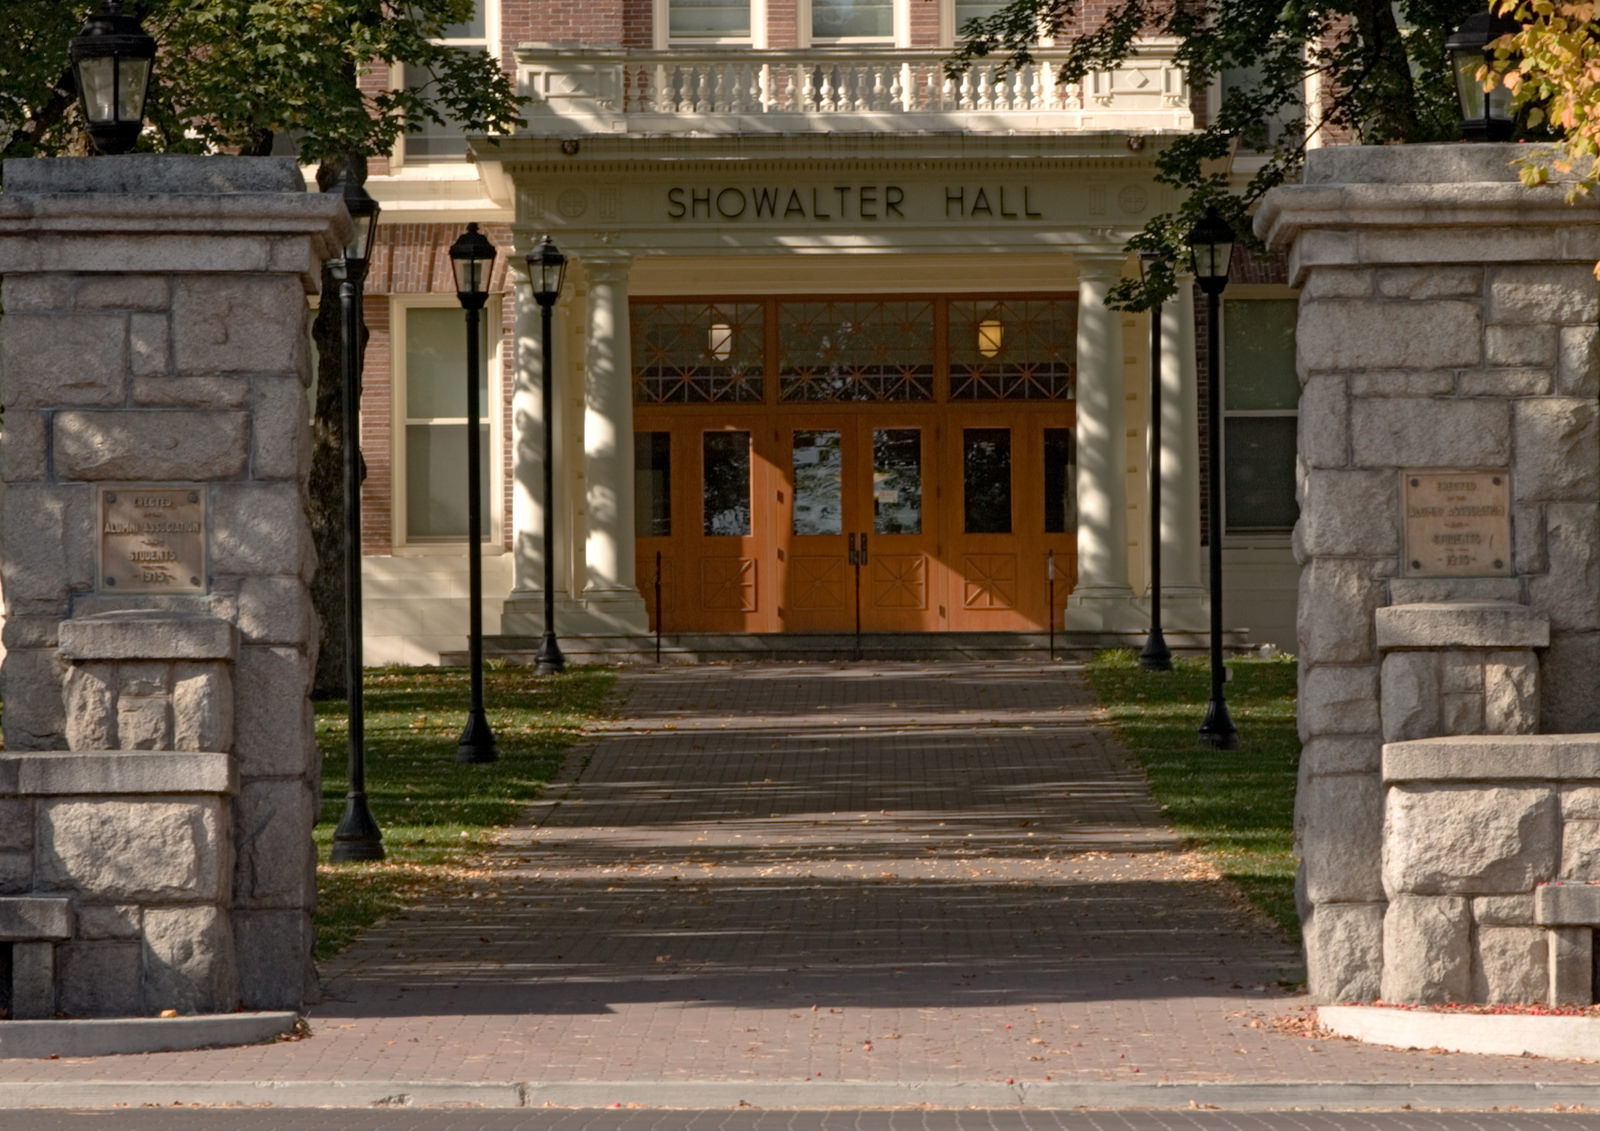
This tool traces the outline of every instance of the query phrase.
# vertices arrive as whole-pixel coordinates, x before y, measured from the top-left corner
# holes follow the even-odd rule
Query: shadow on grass
[[[1227,702],[1240,738],[1238,750],[1219,751],[1200,746],[1196,735],[1209,695],[1209,665],[1203,660],[1179,659],[1171,673],[1141,671],[1131,650],[1102,653],[1087,667],[1090,681],[1127,745],[1142,763],[1154,796],[1176,828],[1292,939],[1300,937],[1294,899],[1293,810],[1300,747],[1295,716],[1297,664],[1292,657],[1229,659],[1232,678],[1226,688]]]

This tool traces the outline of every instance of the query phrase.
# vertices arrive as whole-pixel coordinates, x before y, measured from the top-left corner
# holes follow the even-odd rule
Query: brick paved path
[[[704,666],[625,674],[621,716],[573,759],[576,781],[507,836],[476,888],[373,930],[335,964],[309,1040],[257,1048],[80,1061],[6,1062],[7,1080],[782,1081],[1432,1081],[1592,1081],[1594,1065],[1397,1051],[1300,1036],[1294,1023],[1306,1006],[1278,985],[1298,976],[1298,956],[1181,853],[1128,760],[1097,724],[1091,697],[1074,670],[1034,663]]]

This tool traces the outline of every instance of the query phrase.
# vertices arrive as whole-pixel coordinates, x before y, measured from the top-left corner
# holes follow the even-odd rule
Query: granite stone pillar
[[[1288,249],[1290,282],[1301,289],[1297,342],[1301,394],[1298,432],[1300,731],[1304,743],[1296,808],[1301,904],[1311,994],[1321,1001],[1526,997],[1543,947],[1533,931],[1533,887],[1559,874],[1548,839],[1557,810],[1553,785],[1521,808],[1495,801],[1487,756],[1467,774],[1459,735],[1600,730],[1600,434],[1597,429],[1600,212],[1592,200],[1571,207],[1559,188],[1530,189],[1519,184],[1509,144],[1322,149],[1309,154],[1303,183],[1267,195],[1255,226],[1271,246]],[[1485,844],[1493,839],[1471,825],[1489,812],[1521,823],[1493,851],[1528,867],[1403,866],[1422,828],[1442,845]],[[1562,775],[1505,762],[1500,776],[1560,779]],[[1447,482],[1473,496],[1447,496]]]
[[[0,205],[0,397],[8,416],[0,464],[5,626],[5,761],[0,811],[9,827],[0,856],[0,897],[70,899],[70,935],[55,940],[54,1008],[82,1015],[300,1007],[313,985],[311,958],[315,854],[310,837],[321,785],[309,693],[318,632],[307,588],[316,564],[305,512],[309,452],[307,297],[350,231],[341,200],[308,193],[294,160],[134,155],[114,158],[7,161]]]

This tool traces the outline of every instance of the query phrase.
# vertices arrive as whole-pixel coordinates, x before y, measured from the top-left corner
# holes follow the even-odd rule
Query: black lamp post
[[[1160,500],[1162,464],[1161,453],[1161,367],[1160,330],[1163,304],[1157,303],[1151,310],[1151,360],[1149,497],[1150,501],[1150,562],[1151,622],[1147,641],[1139,656],[1139,665],[1144,671],[1172,671],[1171,651],[1164,639],[1161,621],[1161,557]],[[1147,275],[1150,268],[1162,260],[1160,253],[1147,251],[1140,254],[1141,276]]]
[[[1226,673],[1223,661],[1223,587],[1220,398],[1219,394],[1220,296],[1227,284],[1234,234],[1228,222],[1212,207],[1187,235],[1195,281],[1207,297],[1208,386],[1207,393],[1207,439],[1210,463],[1208,489],[1211,690],[1207,711],[1199,730],[1200,743],[1218,749],[1237,749],[1237,734],[1226,705],[1224,688]]]
[[[143,112],[157,45],[153,38],[145,34],[138,20],[123,13],[120,0],[105,0],[100,11],[90,16],[78,36],[70,40],[69,51],[78,94],[80,111],[88,127],[95,151],[103,155],[125,154],[134,148],[143,125]]]
[[[361,392],[359,335],[364,280],[380,211],[378,203],[362,188],[351,160],[346,163],[341,180],[342,197],[354,224],[354,233],[343,257],[332,264],[332,273],[339,285],[344,388],[343,403],[343,500],[345,516],[345,612],[346,682],[348,701],[348,787],[345,808],[334,833],[330,859],[334,862],[383,860],[385,856],[379,828],[369,806],[364,783],[364,718],[362,624],[359,410]]]
[[[488,283],[496,253],[494,245],[479,232],[477,223],[469,223],[466,231],[448,250],[456,278],[458,298],[466,314],[467,344],[467,438],[469,539],[469,654],[471,702],[467,723],[458,741],[457,762],[486,763],[498,760],[497,744],[486,717],[483,704],[481,597],[482,581],[481,560],[482,542],[478,379],[480,367],[479,328],[481,313],[488,297]]]
[[[551,355],[552,311],[563,284],[566,258],[546,234],[527,256],[530,285],[541,310],[541,350],[542,366],[541,399],[544,428],[543,471],[543,500],[544,634],[536,662],[536,674],[558,673],[564,671],[564,657],[558,643],[554,625],[554,519],[552,359]]]
[[[1499,82],[1487,92],[1477,74],[1482,67],[1493,62],[1494,52],[1491,45],[1503,35],[1516,33],[1522,26],[1517,20],[1485,11],[1469,17],[1446,40],[1446,49],[1455,77],[1462,118],[1463,136],[1470,141],[1509,141],[1513,138],[1514,122],[1510,107],[1512,92]]]

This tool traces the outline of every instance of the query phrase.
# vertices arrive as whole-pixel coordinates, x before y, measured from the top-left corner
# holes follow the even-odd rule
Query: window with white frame
[[[466,131],[460,122],[445,114],[444,124],[426,120],[420,121],[421,130],[406,133],[403,138],[403,158],[406,163],[425,163],[460,160],[466,153]],[[470,52],[493,52],[495,0],[475,0],[473,15],[466,21],[446,26],[438,42],[455,50]],[[402,78],[407,89],[425,89],[434,81],[428,72],[407,67]]]
[[[895,0],[810,0],[810,37],[813,43],[865,41],[893,41],[896,31]]]
[[[752,0],[665,0],[668,41],[675,43],[749,43],[752,39]]]
[[[1295,328],[1298,305],[1294,298],[1225,299],[1222,324],[1224,514],[1228,533],[1264,533],[1290,530],[1298,517],[1295,488],[1297,410],[1300,389],[1295,364]]]
[[[955,40],[959,42],[962,28],[971,20],[990,17],[1008,4],[1009,0],[953,0],[953,14],[951,27]]]
[[[464,315],[459,305],[408,305],[397,309],[395,355],[404,365],[395,382],[401,451],[397,453],[401,543],[416,544],[465,541],[468,535],[467,480],[466,328]],[[479,320],[481,366],[478,374],[481,526],[486,541],[493,541],[492,468],[498,461],[494,412],[489,374],[497,370],[488,327],[496,321],[492,302]]]

